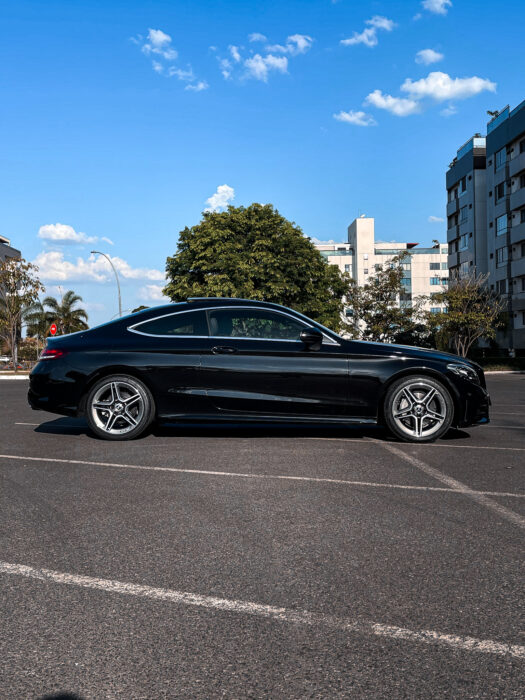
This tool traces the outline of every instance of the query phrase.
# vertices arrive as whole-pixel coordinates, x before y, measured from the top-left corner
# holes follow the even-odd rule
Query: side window
[[[135,329],[140,332],[158,336],[208,336],[206,317],[205,311],[194,311],[169,315],[139,324]]]
[[[300,334],[307,326],[299,321],[284,315],[264,309],[256,309],[231,308],[225,309],[208,310],[208,316],[211,336],[239,338],[246,338],[282,340],[299,340]]]

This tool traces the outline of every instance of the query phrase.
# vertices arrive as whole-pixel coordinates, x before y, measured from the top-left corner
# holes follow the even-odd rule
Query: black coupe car
[[[464,427],[489,421],[489,401],[482,369],[473,362],[447,353],[404,346],[348,340],[301,314],[277,304],[239,299],[195,298],[184,302],[148,309],[86,331],[50,339],[30,377],[29,404],[34,408],[71,416],[85,415],[92,431],[102,438],[113,440],[131,439],[141,435],[154,420],[310,422],[337,424],[385,424],[395,436],[404,441],[427,442],[441,437],[451,426]]]

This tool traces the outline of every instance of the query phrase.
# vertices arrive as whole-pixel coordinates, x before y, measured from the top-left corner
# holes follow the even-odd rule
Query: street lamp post
[[[90,254],[97,254],[101,255],[107,259],[112,268],[116,278],[118,293],[119,317],[123,316],[122,315],[122,309],[121,298],[120,285],[118,275],[116,269],[113,264],[109,256],[103,252],[92,250]]]

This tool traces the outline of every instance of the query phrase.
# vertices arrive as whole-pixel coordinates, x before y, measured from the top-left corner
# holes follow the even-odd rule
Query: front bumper
[[[462,412],[458,423],[458,427],[467,427],[476,425],[487,424],[490,422],[489,408],[491,404],[490,396],[484,388],[480,387],[476,387],[469,391],[465,398]]]

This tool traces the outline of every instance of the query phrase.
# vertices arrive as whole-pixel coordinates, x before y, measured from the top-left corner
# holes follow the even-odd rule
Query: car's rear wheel
[[[383,408],[385,421],[390,431],[401,440],[408,442],[430,442],[436,440],[448,431],[452,422],[454,413],[454,405],[448,389],[440,382],[430,377],[423,375],[404,377],[394,383],[388,390],[385,399]]]
[[[109,440],[129,440],[140,436],[153,421],[155,414],[155,408],[153,398],[147,387],[134,377],[126,375],[112,375],[104,378],[95,384],[90,391],[86,403],[86,417],[91,430],[99,437]]]

